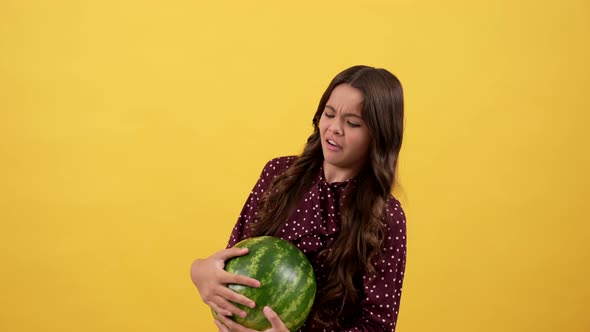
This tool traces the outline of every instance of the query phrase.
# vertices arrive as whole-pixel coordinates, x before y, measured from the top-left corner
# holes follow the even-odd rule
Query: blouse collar
[[[343,188],[347,185],[352,182],[356,182],[356,176],[354,176],[344,181],[340,181],[336,182],[328,183],[325,177],[324,171],[323,164],[320,166],[319,173],[319,180],[325,185],[332,188],[333,189],[338,189]]]

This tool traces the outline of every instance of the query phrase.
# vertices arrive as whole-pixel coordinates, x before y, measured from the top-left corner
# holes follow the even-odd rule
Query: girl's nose
[[[342,135],[342,129],[338,121],[334,121],[329,128],[331,132],[332,132],[336,135]]]

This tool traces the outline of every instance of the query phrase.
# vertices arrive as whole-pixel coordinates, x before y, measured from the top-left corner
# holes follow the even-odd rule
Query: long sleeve
[[[400,304],[405,267],[406,253],[406,220],[405,215],[398,201],[391,199],[386,210],[385,220],[387,225],[387,234],[382,249],[381,257],[374,260],[375,273],[363,275],[363,282],[365,298],[361,304],[362,314],[353,326],[342,332],[373,331],[395,331]]]
[[[386,235],[381,248],[381,255],[373,260],[374,273],[366,272],[362,279],[363,291],[363,299],[355,311],[359,314],[351,321],[346,319],[346,329],[339,332],[368,331],[395,331],[400,302],[401,292],[404,275],[406,251],[406,219],[400,204],[394,197],[390,196],[382,219],[386,227]],[[320,252],[331,245],[340,232],[340,201],[344,196],[349,181],[328,184],[325,179],[321,168],[313,184],[294,207],[293,211],[281,227],[277,236],[292,243],[305,253],[314,267],[319,288],[325,284],[328,273]],[[272,160],[267,163],[245,203],[233,230],[228,243],[229,248],[244,239],[251,237],[253,225],[256,221],[260,201],[273,179],[289,168],[295,159],[294,157],[281,157]],[[311,317],[301,329],[302,332],[325,330]],[[337,330],[327,327],[326,332]]]
[[[231,247],[240,241],[251,236],[251,227],[258,213],[259,202],[262,196],[274,178],[287,168],[288,168],[294,157],[279,157],[271,160],[267,162],[261,173],[259,178],[248,197],[244,205],[230,236],[227,248]]]

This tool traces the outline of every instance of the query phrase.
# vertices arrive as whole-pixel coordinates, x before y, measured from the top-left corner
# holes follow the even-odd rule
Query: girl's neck
[[[323,166],[324,178],[328,184],[339,182],[343,182],[349,180],[355,176],[356,176],[359,170],[355,169],[341,168],[328,163],[324,159]]]

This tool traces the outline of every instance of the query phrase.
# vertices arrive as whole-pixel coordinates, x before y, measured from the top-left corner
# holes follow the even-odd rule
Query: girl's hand
[[[198,290],[203,301],[221,316],[230,316],[234,314],[245,317],[246,313],[230,302],[240,303],[251,308],[255,307],[255,303],[251,300],[242,295],[235,292],[227,287],[226,284],[239,284],[252,287],[260,287],[260,282],[254,279],[244,276],[230,273],[224,270],[225,261],[231,258],[244,255],[248,253],[248,248],[232,248],[222,250],[205,259],[198,259],[194,261],[191,267],[191,278]]]
[[[254,330],[247,328],[239,324],[224,316],[219,316],[220,320],[215,320],[215,324],[216,324],[220,332],[259,332]],[[271,328],[264,331],[265,332],[289,332],[289,331],[276,313],[270,307],[266,306],[263,310],[265,317],[269,320],[271,324]]]

